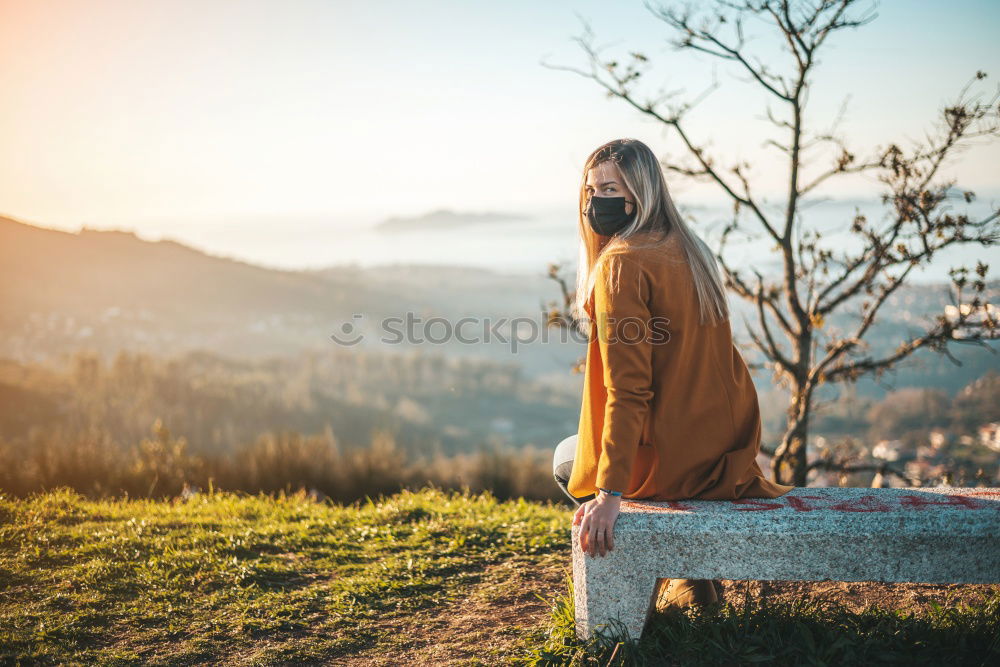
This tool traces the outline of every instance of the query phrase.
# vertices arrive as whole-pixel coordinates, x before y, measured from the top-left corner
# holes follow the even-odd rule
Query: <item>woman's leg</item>
[[[571,473],[576,450],[578,434],[573,434],[560,442],[555,449],[553,459],[553,473],[556,483],[571,500],[578,506],[594,498],[594,494],[590,494],[584,497],[578,498],[569,493],[567,486]]]

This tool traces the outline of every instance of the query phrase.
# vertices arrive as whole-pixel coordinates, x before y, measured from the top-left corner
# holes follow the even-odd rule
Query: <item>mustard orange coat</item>
[[[699,322],[698,302],[686,256],[674,232],[670,234],[665,246],[655,250],[639,248],[629,241],[598,259],[594,292],[584,307],[591,321],[576,455],[567,488],[572,495],[582,497],[603,488],[622,491],[624,497],[649,500],[775,498],[795,488],[767,480],[755,460],[761,445],[761,421],[758,397],[745,362],[733,342],[729,321],[704,325]]]

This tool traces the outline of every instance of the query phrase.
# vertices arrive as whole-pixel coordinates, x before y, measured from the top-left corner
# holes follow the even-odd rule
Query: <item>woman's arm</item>
[[[605,411],[602,438],[602,451],[598,465],[596,483],[597,487],[615,491],[626,491],[631,478],[632,468],[647,412],[652,397],[651,346],[652,335],[648,302],[650,294],[649,280],[636,260],[626,255],[616,253],[602,258],[597,265],[594,292],[594,306],[598,345],[603,361],[603,379],[608,397]]]

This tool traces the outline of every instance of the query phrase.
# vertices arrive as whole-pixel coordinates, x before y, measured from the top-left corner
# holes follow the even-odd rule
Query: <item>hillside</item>
[[[644,661],[659,664],[805,663],[994,664],[1000,657],[995,631],[1000,621],[1000,586],[956,586],[724,581],[724,605],[677,618],[655,617],[641,646],[625,650],[597,641],[583,645],[573,636],[569,537],[571,512],[563,506],[423,489],[345,507],[313,501],[306,495],[256,496],[215,492],[162,501],[141,500],[91,501],[62,488],[19,501],[0,494],[0,662],[22,664],[290,664],[393,665],[606,664],[615,650],[620,665]]]
[[[376,304],[390,309],[401,305],[396,295],[346,282],[338,283],[309,272],[284,271],[260,267],[224,257],[211,256],[171,240],[147,241],[130,232],[87,230],[73,233],[36,227],[7,218],[0,218],[0,298],[5,303],[1,319],[4,330],[27,334],[34,355],[52,353],[73,342],[89,342],[101,347],[142,343],[153,349],[172,348],[181,342],[227,348],[232,352],[254,349],[254,325],[285,321],[307,314],[305,324],[321,342],[325,323]]]
[[[540,272],[536,277],[513,276],[482,269],[447,266],[391,265],[367,268],[350,265],[307,271],[277,270],[205,253],[172,240],[147,241],[130,232],[86,230],[75,233],[38,227],[0,216],[0,334],[0,357],[35,360],[62,355],[84,345],[110,357],[123,348],[159,354],[181,354],[194,350],[208,350],[236,357],[285,355],[307,350],[328,350],[333,344],[328,336],[349,321],[368,334],[365,343],[398,352],[401,346],[381,343],[385,317],[448,317],[528,317],[540,322],[541,301],[559,296],[556,286]],[[517,357],[530,375],[564,374],[579,352],[579,344],[522,344]],[[431,347],[456,355],[511,361],[511,347],[496,339],[491,344],[461,344],[454,341]]]

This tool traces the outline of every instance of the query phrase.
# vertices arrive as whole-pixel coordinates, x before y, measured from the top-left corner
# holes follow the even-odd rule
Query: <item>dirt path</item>
[[[551,614],[550,605],[537,597],[549,600],[565,589],[565,577],[571,574],[571,564],[566,556],[551,556],[541,561],[536,558],[524,558],[495,565],[484,571],[481,582],[461,599],[438,608],[424,611],[405,620],[395,619],[386,622],[378,629],[397,635],[400,639],[392,654],[357,656],[335,662],[353,667],[376,667],[406,665],[508,664],[516,654],[518,641],[547,624]]]

